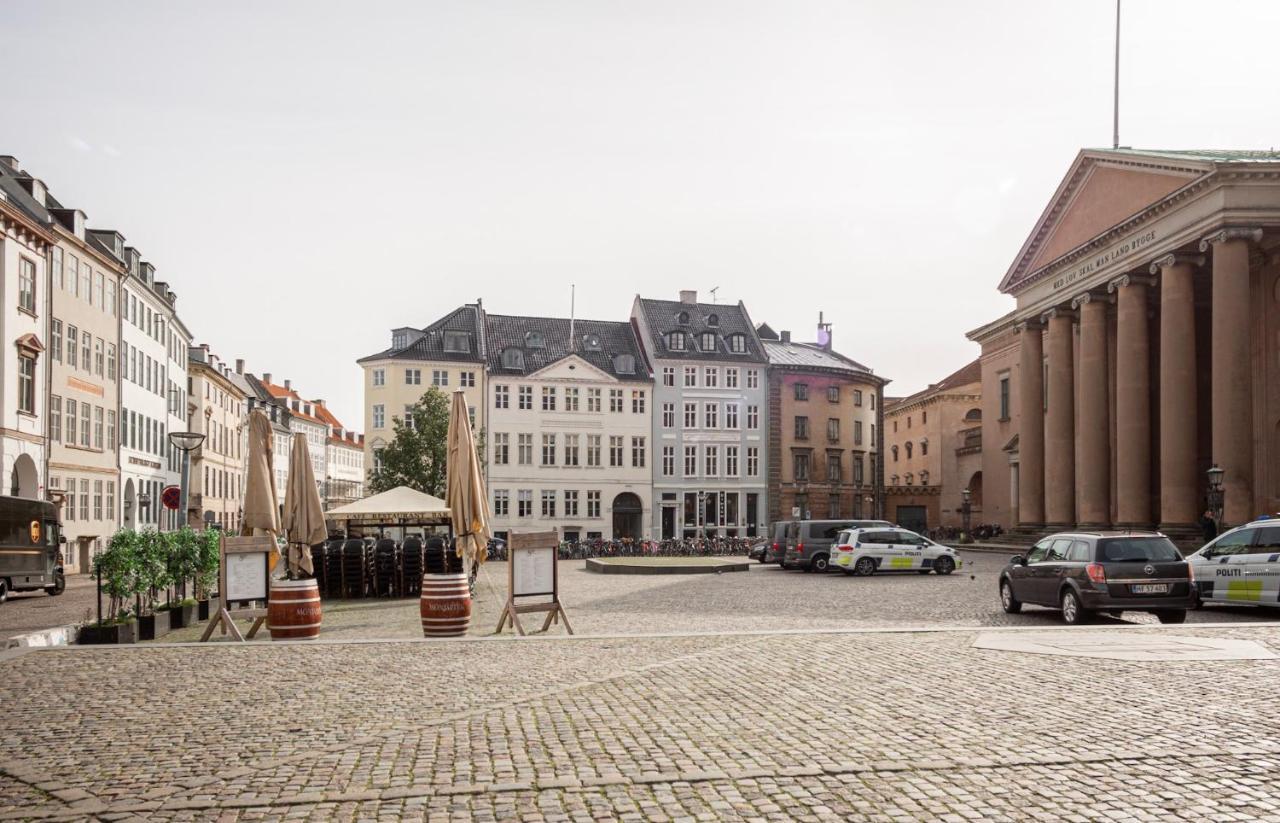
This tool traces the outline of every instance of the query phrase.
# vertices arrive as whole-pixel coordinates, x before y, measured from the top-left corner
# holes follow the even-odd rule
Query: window
[[[93,447],[100,450],[104,448],[104,409],[101,407],[94,407],[94,426]]]
[[[684,471],[683,473],[685,477],[693,477],[697,475],[697,446],[684,446]]]
[[[683,374],[683,383],[684,387],[697,387],[697,366],[685,366]]]
[[[666,477],[670,477],[674,476],[675,446],[662,446],[662,476]]]
[[[35,358],[19,355],[18,398],[18,411],[35,415]]]
[[[577,517],[579,513],[579,494],[577,490],[564,490],[564,517]]]
[[[113,280],[107,282],[107,310],[114,317],[117,313],[117,285]]]
[[[545,336],[540,332],[534,331],[530,331],[525,333],[525,342],[527,347],[531,349],[545,349]]]
[[[76,368],[78,364],[78,330],[76,326],[67,325],[66,352],[66,361],[68,366],[72,368]]]
[[[602,390],[598,388],[589,388],[587,399],[587,412],[600,412],[602,408],[601,398],[602,394]]]
[[[697,406],[696,402],[685,402],[683,410],[683,422],[684,428],[697,428]]]
[[[797,483],[803,483],[808,481],[809,477],[809,456],[808,452],[797,452],[791,456],[791,466],[792,474]]]
[[[526,433],[522,433],[518,435],[518,463],[521,465],[532,465],[532,434]]]
[[[115,343],[108,343],[106,347],[106,375],[108,380],[115,381],[117,377],[117,348]]]
[[[642,436],[633,436],[631,439],[632,463],[632,468],[644,468],[646,465],[646,438]]]
[[[699,345],[702,351],[707,352],[712,352],[716,350],[716,339],[714,334],[710,332],[705,332],[700,335],[700,341]]]
[[[667,342],[669,350],[674,351],[684,351],[686,348],[686,340],[684,332],[675,331],[668,334]]]
[[[739,406],[735,403],[727,403],[725,406],[725,429],[736,430],[739,428]]]
[[[72,478],[68,478],[66,482],[66,490],[64,512],[65,519],[73,522],[76,518],[76,481]]]
[[[809,435],[808,420],[807,416],[796,416],[794,423],[794,435],[796,440],[807,440]]]
[[[735,445],[725,445],[725,477],[737,477],[739,474],[739,447]]]
[[[623,462],[624,440],[622,436],[609,436],[609,449],[610,461],[609,465],[612,467],[619,467],[623,466]]]
[[[908,440],[905,444],[906,457],[909,461],[912,457],[913,449],[913,442]]]
[[[372,408],[372,427],[379,430],[385,426],[385,404],[375,404]]]
[[[518,386],[518,408],[521,410],[532,410],[533,406],[532,400],[533,396],[532,386]]]
[[[748,369],[746,377],[746,387],[749,389],[755,389],[759,388],[759,372],[755,369]]]
[[[675,403],[666,402],[662,404],[662,427],[668,429],[674,428],[675,424]]]
[[[80,519],[86,521],[90,520],[90,485],[88,479],[81,479],[79,483],[80,487]],[[155,505],[159,506],[158,499]]]
[[[97,272],[95,275],[94,298],[99,308],[105,309],[105,302],[104,298],[105,292],[105,281],[103,272]]]
[[[704,472],[707,477],[717,477],[719,473],[719,446],[713,445],[707,445],[704,449]]]
[[[53,394],[50,398],[49,425],[49,437],[52,442],[62,442],[61,436],[62,424],[61,420],[62,410],[62,397]]]
[[[372,385],[375,387],[381,387],[385,385],[385,368],[377,368],[372,370]]]
[[[63,254],[62,249],[55,246],[52,250],[52,269],[51,274],[53,287],[64,288],[63,265]]]
[[[494,461],[495,465],[509,465],[509,433],[494,433]]]
[[[445,330],[443,336],[443,347],[445,352],[454,353],[467,353],[471,351],[471,339],[468,333],[460,331],[453,331]]]
[[[631,390],[631,397],[632,413],[639,414],[646,414],[646,392],[643,390]]]
[[[415,421],[413,413],[413,404],[405,404],[403,410],[402,420],[405,427],[409,430],[414,430],[415,425]]]
[[[876,394],[872,393],[869,397],[870,403],[870,409],[875,411],[876,405]]]
[[[843,482],[842,457],[840,453],[829,453],[827,456],[827,481],[837,483]]]
[[[746,414],[747,429],[755,430],[759,428],[759,407],[756,405],[749,405],[748,404]]]
[[[718,420],[719,404],[714,402],[709,402],[704,404],[704,422],[705,428],[712,429],[718,428]]]
[[[518,507],[517,516],[523,518],[532,517],[532,490],[518,490]]]
[[[1010,379],[1008,373],[999,376],[999,417],[1000,421],[1009,421],[1009,398],[1010,388],[1009,381]]]
[[[566,434],[565,441],[565,457],[564,464],[567,466],[579,466],[580,435],[576,434]]]
[[[623,412],[623,393],[621,389],[609,389],[610,407],[610,413],[619,413]]]
[[[432,371],[432,385],[438,387],[447,387],[449,384],[449,374],[447,370],[441,370],[437,369]]]
[[[725,368],[725,387],[735,389],[739,387],[739,369],[735,368]]]
[[[62,362],[63,328],[62,321],[54,318],[51,322],[51,355],[54,361]]]
[[[923,456],[928,454],[928,443],[927,439],[922,439],[920,442],[920,454]]]
[[[709,314],[706,320],[707,326],[714,328],[719,326],[719,319],[717,314],[713,313]]]
[[[601,491],[588,491],[586,499],[587,501],[587,518],[599,518],[601,515]]]
[[[708,388],[714,388],[718,387],[718,382],[719,370],[714,367],[706,367],[704,371],[704,386]]]
[[[509,408],[509,386],[503,385],[496,385],[494,388],[495,408],[500,409],[505,409]]]
[[[541,464],[544,466],[554,466],[556,463],[556,434],[542,434],[542,443]]]
[[[736,333],[728,336],[729,350],[734,353],[746,353],[746,336],[740,333]]]
[[[627,354],[621,354],[614,357],[613,362],[615,373],[622,375],[630,375],[635,374],[635,359],[633,355]]]
[[[93,519],[98,520],[103,520],[103,503],[104,481],[99,479],[94,481],[93,512]]]
[[[114,480],[108,480],[106,484],[106,496],[105,507],[106,519],[110,520],[114,520],[116,516],[115,499],[116,485]]]
[[[796,401],[807,401],[809,397],[808,384],[804,383],[796,383],[794,386],[794,397]]]
[[[405,369],[405,385],[421,385],[421,369]]]
[[[494,489],[494,498],[493,513],[495,517],[504,517],[509,515],[509,491],[505,489]]]
[[[829,442],[835,443],[839,441],[840,437],[840,420],[833,418],[829,418],[827,425],[827,438]]]
[[[675,387],[675,367],[663,367],[662,373],[663,377],[663,386],[668,387]]]
[[[855,455],[853,463],[853,484],[861,486],[864,482],[864,461],[862,455]]]
[[[840,390],[838,386],[829,386],[827,390],[827,395],[829,403],[840,403]]]
[[[552,518],[556,517],[556,490],[542,490],[540,495],[541,503],[541,515],[545,518]]]
[[[927,410],[923,411],[922,412],[922,424],[927,424]]]
[[[104,376],[105,372],[105,356],[104,341],[100,338],[94,338],[94,371],[99,377]]]
[[[587,435],[587,467],[601,467],[601,435]]]
[[[557,395],[555,387],[543,386],[541,392],[541,407],[544,412],[557,410]]]
[[[35,285],[36,277],[35,262],[24,257],[19,257],[19,295],[18,304],[20,308],[34,314],[36,303]]]
[[[107,444],[106,448],[111,451],[115,451],[117,446],[116,441],[116,411],[108,409],[106,413],[107,417],[106,430]]]
[[[855,420],[853,424],[854,430],[854,445],[863,445],[863,422],[860,420]]]
[[[575,412],[579,411],[579,405],[580,389],[576,387],[565,387],[565,411],[570,412]]]
[[[81,414],[81,421],[80,444],[87,448],[91,446],[91,422],[92,408],[88,402],[83,402],[80,404]]]

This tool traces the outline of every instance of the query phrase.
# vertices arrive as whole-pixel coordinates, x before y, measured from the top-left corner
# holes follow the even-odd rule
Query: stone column
[[[1033,320],[1019,324],[1020,343],[1019,500],[1019,523],[1026,525],[1038,526],[1044,524],[1045,453],[1043,369],[1044,365],[1042,327]]]
[[[1080,445],[1080,462],[1077,468],[1078,488],[1078,522],[1082,525],[1097,527],[1110,525],[1110,445],[1108,385],[1108,327],[1106,298],[1087,293],[1074,299],[1072,305],[1080,312],[1080,356],[1079,401],[1080,415],[1077,428]]]
[[[1073,313],[1062,309],[1054,309],[1043,315],[1047,322],[1048,389],[1045,428],[1045,512],[1046,524],[1061,527],[1074,525],[1076,516],[1075,505],[1075,438],[1073,346]]]
[[[1211,396],[1212,458],[1224,471],[1225,521],[1232,526],[1247,522],[1254,516],[1252,440],[1253,436],[1250,267],[1248,241],[1259,242],[1262,236],[1261,229],[1232,228],[1218,231],[1200,242],[1201,252],[1212,249]]]
[[[1203,265],[1204,258],[1169,254],[1155,261],[1150,268],[1151,274],[1160,274],[1160,326],[1159,401],[1160,507],[1159,520],[1161,528],[1193,526],[1201,509],[1198,491],[1197,458],[1196,332],[1195,327],[1193,272],[1195,266]]]
[[[1117,525],[1136,527],[1152,525],[1151,484],[1150,348],[1147,295],[1149,282],[1142,276],[1126,274],[1112,281],[1107,289],[1117,294],[1117,391],[1116,406],[1117,428]]]

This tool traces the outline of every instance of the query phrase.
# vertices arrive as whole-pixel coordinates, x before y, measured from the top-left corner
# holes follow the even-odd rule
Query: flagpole
[[[1121,0],[1116,0],[1115,58],[1114,67],[1113,127],[1113,149],[1118,149],[1120,144],[1119,137],[1119,82],[1120,60],[1120,34],[1121,12]]]

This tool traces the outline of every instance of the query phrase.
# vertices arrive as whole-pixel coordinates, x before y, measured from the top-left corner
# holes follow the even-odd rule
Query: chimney
[[[6,165],[15,172],[21,172],[21,167],[17,158],[10,155],[0,155],[0,164]]]
[[[817,343],[824,351],[831,351],[832,347],[831,323],[824,322],[823,312],[820,311],[817,327]]]
[[[697,304],[697,290],[680,290],[680,302],[687,304]]]
[[[287,392],[288,391],[291,390],[291,379],[284,379],[283,386]]]
[[[789,344],[791,341],[791,332],[788,330],[784,330],[780,332],[780,342]]]
[[[262,377],[262,382],[268,384],[272,383],[272,373],[264,373]]]
[[[241,358],[235,360],[235,373],[240,375],[244,375],[245,360]]]

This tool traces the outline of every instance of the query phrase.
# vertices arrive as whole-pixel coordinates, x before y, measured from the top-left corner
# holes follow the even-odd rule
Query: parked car
[[[1040,541],[1025,555],[1014,556],[999,576],[999,592],[1004,612],[1017,614],[1025,603],[1060,609],[1067,625],[1087,622],[1095,612],[1108,612],[1117,617],[1125,611],[1142,611],[1154,614],[1163,623],[1181,623],[1194,603],[1190,567],[1170,540],[1160,533],[1126,532],[1057,533]]]
[[[785,558],[787,535],[792,521],[779,521],[771,525],[763,563],[775,563],[782,565]]]
[[[766,563],[766,555],[769,545],[769,541],[765,539],[757,539],[751,545],[748,552],[748,557],[761,563]]]
[[[1267,518],[1255,521],[1228,531],[1188,557],[1198,603],[1226,603],[1280,607],[1280,520]]]
[[[841,532],[851,529],[871,527],[893,527],[885,520],[833,519],[829,520],[814,520],[792,521],[787,532],[785,557],[782,564],[784,568],[798,568],[807,571],[825,572],[829,569],[832,548]]]
[[[947,576],[962,566],[962,562],[953,548],[935,542],[913,531],[896,527],[873,526],[842,531],[837,539],[833,554],[833,565],[847,574],[866,576],[881,571],[917,572],[923,574],[933,572]]]

